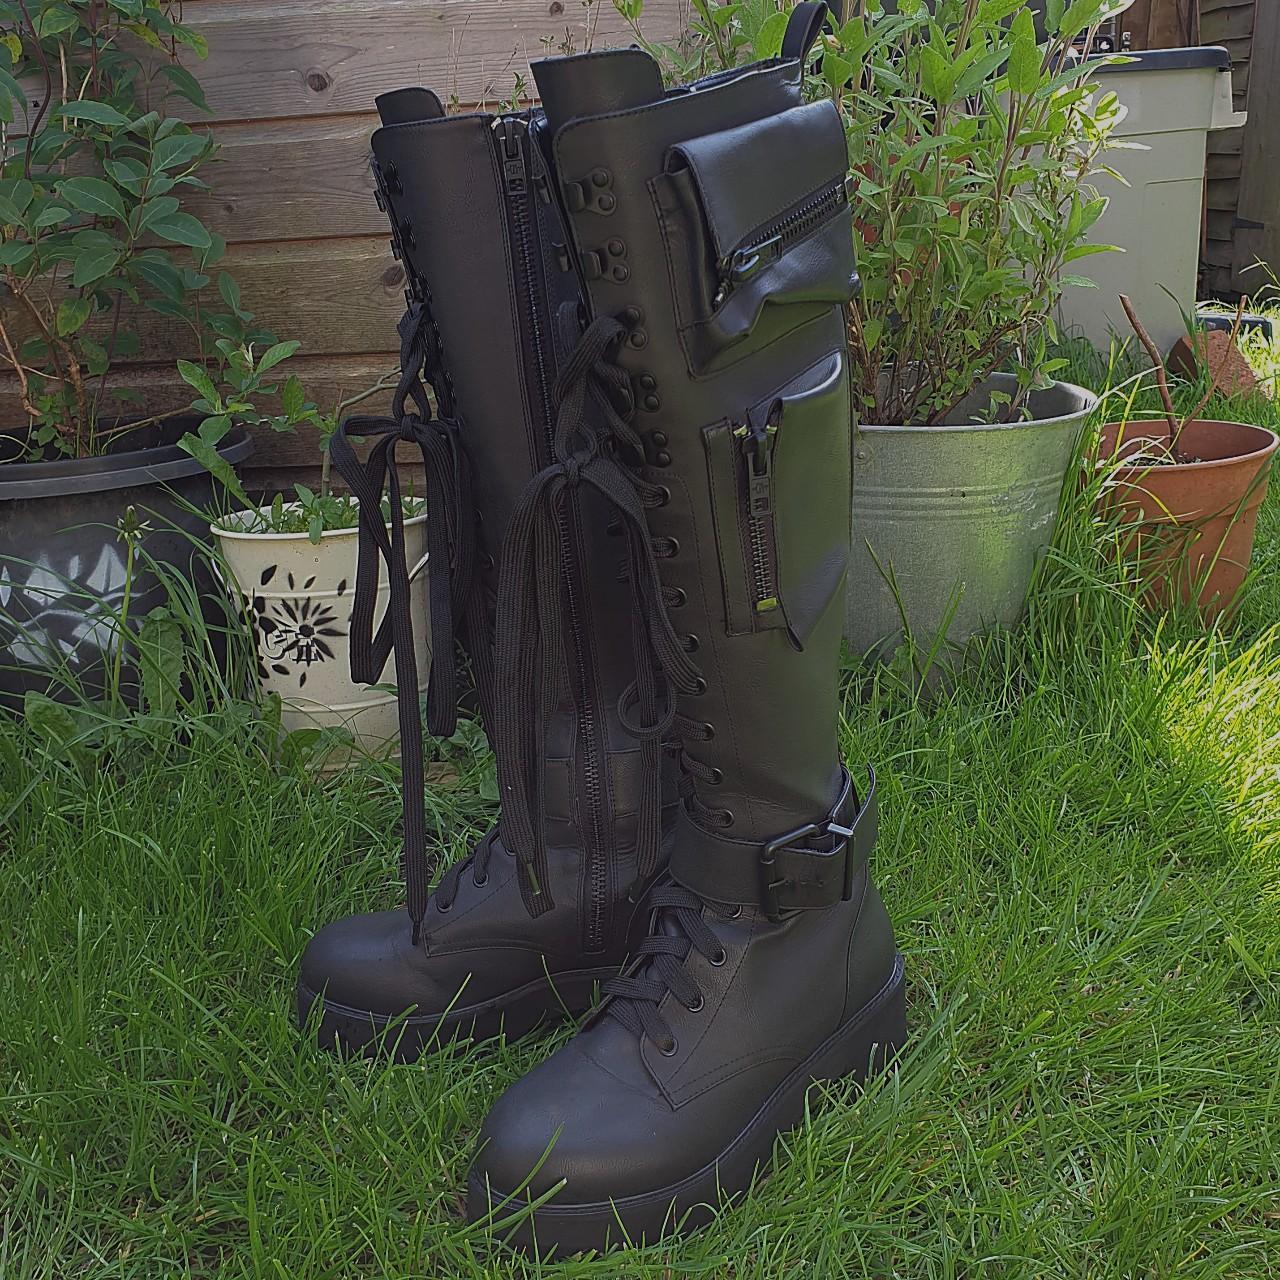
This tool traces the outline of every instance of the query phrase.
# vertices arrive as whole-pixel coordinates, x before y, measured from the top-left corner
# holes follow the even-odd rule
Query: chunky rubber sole
[[[905,1043],[907,1029],[902,956],[897,956],[889,979],[876,996],[777,1086],[737,1137],[711,1163],[677,1183],[634,1196],[591,1203],[565,1204],[551,1199],[507,1228],[502,1220],[527,1207],[528,1199],[519,1193],[503,1195],[476,1176],[468,1178],[468,1217],[473,1222],[490,1217],[497,1237],[519,1251],[561,1257],[589,1249],[603,1250],[613,1245],[652,1243],[665,1235],[686,1234],[708,1224],[728,1201],[748,1189],[759,1171],[768,1165],[778,1135],[803,1121],[806,1093],[813,1082],[851,1078],[861,1081],[884,1070]]]
[[[576,1018],[586,1012],[595,1000],[598,984],[618,973],[615,966],[553,975],[475,1005],[456,1005],[444,1013],[385,1015],[340,1004],[299,983],[297,997],[299,1023],[305,1030],[314,1016],[318,1045],[354,1056],[384,1055],[401,1062],[412,1062],[426,1050],[461,1041],[481,1041],[504,1034],[510,1041],[528,1034],[541,1024]],[[313,1012],[318,1001],[321,1007],[318,1016]]]

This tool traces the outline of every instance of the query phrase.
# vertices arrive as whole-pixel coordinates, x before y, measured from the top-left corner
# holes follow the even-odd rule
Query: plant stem
[[[1181,461],[1177,451],[1178,438],[1181,432],[1176,410],[1168,385],[1164,361],[1149,334],[1138,317],[1128,295],[1120,294],[1119,300],[1132,328],[1154,365],[1159,393],[1164,407],[1169,430],[1168,452],[1177,461]]]

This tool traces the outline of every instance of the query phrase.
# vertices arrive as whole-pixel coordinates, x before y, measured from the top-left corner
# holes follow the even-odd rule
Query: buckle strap
[[[774,921],[787,911],[822,909],[852,897],[855,880],[868,861],[878,832],[875,770],[868,768],[868,787],[860,799],[847,771],[839,798],[827,815],[818,822],[806,824],[762,844],[728,839],[686,820],[675,840],[669,871],[677,882],[711,901],[757,907]]]

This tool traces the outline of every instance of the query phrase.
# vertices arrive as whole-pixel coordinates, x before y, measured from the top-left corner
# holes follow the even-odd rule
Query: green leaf
[[[55,319],[56,332],[58,336],[66,336],[75,332],[82,327],[92,313],[92,301],[87,298],[64,299],[58,306]]]
[[[184,381],[201,395],[211,405],[220,403],[220,398],[211,377],[203,367],[185,359],[178,359],[177,368]]]
[[[1065,264],[1086,257],[1102,253],[1115,252],[1124,252],[1115,246],[1100,244],[1081,244],[1068,249],[1063,258]]]
[[[161,196],[147,200],[141,207],[137,216],[136,234],[140,235],[153,226],[155,222],[169,217],[179,209],[179,202],[176,198],[169,196]]]
[[[148,169],[139,161],[130,157],[105,159],[103,166],[105,171],[118,185],[132,195],[137,196],[141,194],[144,182],[148,175]]]
[[[95,215],[109,217],[122,221],[127,217],[121,194],[113,184],[103,179],[94,177],[75,177],[60,181],[57,185],[58,195],[79,210]]]
[[[235,279],[227,272],[223,271],[219,273],[217,285],[219,293],[226,305],[234,312],[239,313],[241,306],[241,291]]]
[[[0,267],[7,268],[19,274],[26,269],[34,255],[34,247],[31,243],[19,241],[0,242]]]
[[[122,245],[109,237],[103,235],[102,239],[78,245],[74,260],[72,283],[77,288],[90,284],[102,278],[114,269],[121,255]]]
[[[72,216],[69,210],[57,205],[49,205],[40,212],[32,223],[33,228],[39,230],[57,226],[70,220]]]
[[[159,140],[152,149],[151,168],[155,171],[161,171],[183,167],[200,155],[209,146],[207,137],[190,133],[180,133],[167,136]]]
[[[162,74],[170,80],[176,93],[201,110],[207,112],[211,111],[204,92],[199,82],[194,75],[185,68],[176,63],[166,63],[160,69]]]
[[[244,508],[251,508],[254,504],[250,501],[232,467],[218,452],[216,445],[202,439],[200,435],[188,432],[177,442],[178,446],[199,462]]]
[[[129,118],[108,104],[100,101],[80,100],[68,103],[58,108],[55,114],[58,118],[86,121],[103,126],[116,127],[128,124]]]
[[[143,701],[148,713],[155,716],[170,716],[177,706],[185,662],[183,628],[168,608],[160,606],[150,611],[143,619],[136,638],[136,649],[140,667]]]
[[[80,19],[74,10],[63,6],[57,6],[46,9],[36,18],[35,27],[37,34],[43,39],[70,30],[80,24]]]
[[[149,230],[167,240],[194,248],[205,248],[211,246],[212,240],[209,233],[197,219],[186,213],[176,212],[156,220],[150,224]]]
[[[257,372],[261,374],[274,367],[294,354],[299,349],[301,342],[294,340],[274,343],[263,355],[257,364]]]
[[[18,82],[7,69],[0,68],[0,122],[11,122],[14,117],[14,111],[15,105],[22,105],[25,109],[26,101],[26,96]]]
[[[27,726],[46,743],[47,747],[64,763],[70,763],[83,770],[92,767],[93,754],[81,740],[81,729],[71,711],[65,706],[38,692],[29,690],[24,694],[23,715]]]
[[[110,357],[105,348],[95,341],[82,335],[76,340],[85,356],[89,373],[95,377],[106,372],[110,364]]]
[[[828,49],[823,56],[822,67],[823,78],[829,88],[834,92],[838,92],[852,79],[855,69],[854,64],[848,59],[842,57]]]
[[[789,14],[785,12],[774,12],[767,17],[757,32],[753,56],[761,60],[773,58],[780,55],[784,37],[788,24]]]
[[[294,421],[302,414],[305,404],[305,393],[299,378],[295,375],[290,375],[286,380],[281,391],[281,404],[283,412],[289,420]]]
[[[1032,94],[1040,85],[1042,70],[1041,54],[1037,45],[1033,18],[1029,8],[1021,8],[1014,18],[1010,31],[1010,47],[1008,73],[1009,86],[1013,92],[1021,94]]]
[[[4,199],[13,205],[20,215],[24,213],[33,200],[35,193],[34,185],[28,180],[19,178],[15,179],[0,179],[0,199]]]

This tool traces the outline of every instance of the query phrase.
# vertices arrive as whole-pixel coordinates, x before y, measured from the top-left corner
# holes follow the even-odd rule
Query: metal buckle
[[[782,909],[778,891],[789,882],[784,878],[775,878],[777,852],[813,835],[840,837],[843,842],[839,849],[825,854],[815,850],[813,857],[835,857],[838,853],[844,857],[842,898],[847,901],[852,895],[853,865],[848,856],[849,844],[854,829],[841,826],[831,818],[821,823],[808,823],[763,845],[759,860],[761,875],[761,905],[769,919],[775,921],[781,918]]]

